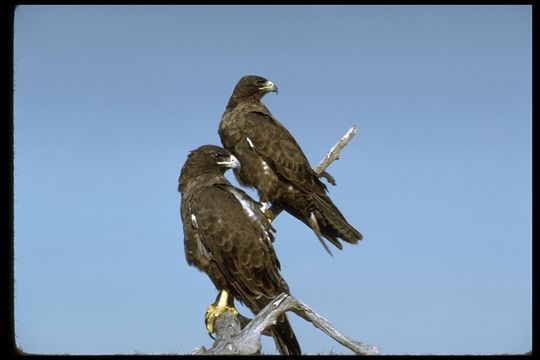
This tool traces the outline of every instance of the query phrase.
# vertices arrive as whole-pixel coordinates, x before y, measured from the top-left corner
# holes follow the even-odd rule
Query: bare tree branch
[[[356,354],[363,355],[376,355],[380,353],[377,347],[353,340],[344,335],[340,332],[325,319],[299,300],[284,293],[282,293],[258,313],[257,316],[242,329],[240,331],[240,322],[236,316],[229,312],[225,313],[217,319],[215,324],[216,336],[216,340],[212,347],[208,350],[203,347],[194,350],[192,354],[205,355],[249,355],[260,354],[261,348],[261,343],[260,338],[269,327],[276,323],[278,317],[288,311],[292,311],[324,332],[338,342],[351,350]]]
[[[344,148],[356,133],[357,129],[356,126],[352,126],[333,147],[329,151],[316,167],[315,166],[314,171],[320,176],[324,176],[325,170],[333,161],[338,160],[342,149]],[[335,185],[335,181],[328,180],[334,185]]]

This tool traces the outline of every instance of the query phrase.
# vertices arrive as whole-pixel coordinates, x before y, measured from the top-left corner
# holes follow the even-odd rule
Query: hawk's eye
[[[214,158],[223,157],[224,157],[227,155],[221,152],[216,152],[210,155]]]

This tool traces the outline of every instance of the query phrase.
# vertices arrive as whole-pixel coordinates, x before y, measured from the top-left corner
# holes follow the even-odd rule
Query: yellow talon
[[[274,215],[272,211],[271,212],[271,207],[269,202],[264,202],[261,198],[260,203],[260,209],[263,214],[270,224],[271,224],[274,217]]]
[[[238,312],[233,306],[229,306],[228,301],[228,293],[226,290],[222,290],[218,296],[218,298],[215,303],[209,305],[205,314],[205,324],[210,337],[215,338],[211,335],[214,333],[214,323],[221,315],[227,311],[231,312],[233,315],[237,316]]]
[[[270,223],[272,223],[273,217],[274,219],[274,214],[272,212],[270,208],[267,209],[263,211],[263,212],[265,216],[269,222]]]

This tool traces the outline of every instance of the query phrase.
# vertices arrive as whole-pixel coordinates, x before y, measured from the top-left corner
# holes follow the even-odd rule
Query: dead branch
[[[344,148],[356,133],[357,129],[356,126],[352,126],[333,147],[329,151],[316,167],[315,166],[314,171],[320,176],[324,176],[325,170],[333,161],[338,160],[342,149]],[[335,185],[335,181],[333,179],[328,181],[334,185]]]
[[[288,311],[291,311],[311,323],[332,338],[358,355],[376,355],[380,353],[377,347],[353,340],[344,335],[340,332],[325,319],[299,300],[284,293],[282,293],[258,313],[256,317],[241,330],[240,322],[236,316],[229,312],[225,313],[217,319],[215,324],[216,340],[211,348],[207,350],[203,347],[194,350],[192,354],[203,355],[251,355],[260,354],[261,348],[261,343],[260,338],[269,327],[276,323],[278,317]]]

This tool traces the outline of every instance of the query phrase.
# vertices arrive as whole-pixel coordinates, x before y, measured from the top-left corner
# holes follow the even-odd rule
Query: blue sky
[[[189,151],[203,144],[221,144],[216,129],[236,81],[245,74],[259,74],[278,84],[279,95],[270,94],[262,100],[298,140],[313,167],[350,126],[358,125],[358,133],[329,170],[338,183],[329,189],[332,200],[366,239],[329,257],[309,228],[285,213],[276,218],[277,237],[275,247],[292,293],[352,338],[378,346],[384,354],[465,354],[521,353],[532,349],[532,223],[531,6],[18,6],[15,16],[14,59],[14,135],[15,313],[17,345],[26,352],[47,354],[190,353],[195,347],[212,345],[204,327],[203,314],[217,293],[206,275],[187,265],[184,255],[177,188],[178,175]],[[289,318],[305,353],[351,353],[292,312]],[[271,339],[263,340],[265,353],[276,351]]]

